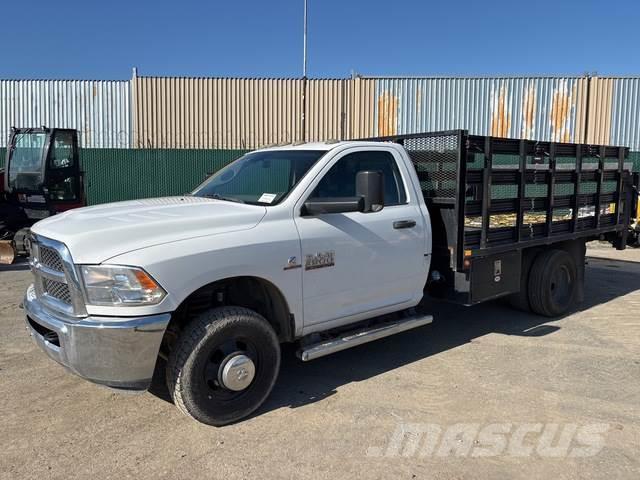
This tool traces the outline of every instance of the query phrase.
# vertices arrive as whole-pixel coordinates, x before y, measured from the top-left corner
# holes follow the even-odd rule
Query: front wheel
[[[251,310],[239,307],[220,307],[205,312],[191,321],[183,331],[169,357],[167,367],[167,386],[176,406],[185,414],[201,422],[216,426],[230,424],[248,416],[262,404],[271,392],[279,372],[280,360],[280,346],[275,332],[264,318]]]

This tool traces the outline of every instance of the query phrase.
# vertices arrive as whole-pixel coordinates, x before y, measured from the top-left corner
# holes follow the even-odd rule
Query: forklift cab
[[[83,187],[79,162],[78,141],[78,134],[76,130],[70,129],[44,128],[13,128],[9,140],[5,168],[4,188],[10,202],[23,209],[26,216],[31,223],[57,213],[84,205]]]

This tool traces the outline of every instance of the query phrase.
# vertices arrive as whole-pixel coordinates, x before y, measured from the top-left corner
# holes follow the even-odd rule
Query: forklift
[[[11,264],[16,256],[28,255],[28,236],[30,226],[40,220],[64,211],[86,205],[82,173],[79,166],[78,130],[54,128],[15,128],[11,129],[7,149],[4,173],[0,173],[3,178],[3,190],[0,194],[0,263]]]

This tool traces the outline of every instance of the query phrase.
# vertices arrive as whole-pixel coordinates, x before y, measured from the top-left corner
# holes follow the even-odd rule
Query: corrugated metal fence
[[[178,78],[155,78],[137,77],[132,80],[135,122],[134,131],[134,147],[139,148],[253,148],[264,145],[300,139],[300,129],[302,89],[301,80],[285,79]]]
[[[139,77],[133,79],[134,146],[161,148],[253,148],[284,142],[355,138],[463,128],[475,134],[528,138],[536,140],[622,144],[640,150],[640,78],[566,77],[408,78],[311,79],[306,81],[299,79],[238,79]]]
[[[278,79],[181,78],[165,77],[135,77],[132,81],[134,124],[134,148],[242,148],[253,149],[267,145],[290,142],[354,138],[374,135],[374,80],[356,79],[309,79]]]
[[[444,78],[376,79],[375,115],[378,135],[387,135],[462,128],[475,134],[549,141],[622,145],[640,151],[640,78],[564,77],[545,77],[541,78]]]
[[[411,79],[380,79],[376,81],[376,101],[377,135],[390,135],[454,129],[467,129],[473,134],[569,142],[582,141],[584,137],[584,118],[587,80],[583,78],[439,78],[426,79],[415,78]]]
[[[11,127],[38,127],[42,126],[77,129],[80,133],[80,142],[83,147],[96,148],[127,148],[131,147],[130,82],[124,81],[27,80],[0,80],[0,145],[5,147]]]
[[[477,134],[560,141],[604,143],[628,146],[640,151],[640,78],[584,77],[383,78],[323,79],[260,79],[153,77],[134,77],[131,81],[19,80],[0,80],[0,146],[5,146],[10,126],[35,127],[43,125],[79,129],[83,148],[228,148],[250,149],[283,142],[360,138],[371,136],[460,128]]]

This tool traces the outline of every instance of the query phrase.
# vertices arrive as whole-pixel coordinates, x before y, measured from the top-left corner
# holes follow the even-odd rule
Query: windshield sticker
[[[260,198],[259,198],[258,202],[263,203],[272,203],[275,199],[277,195],[278,194],[265,193],[264,192]]]

